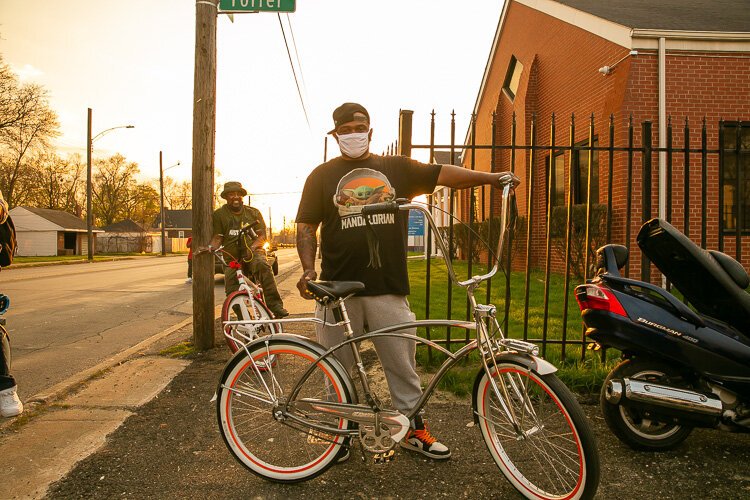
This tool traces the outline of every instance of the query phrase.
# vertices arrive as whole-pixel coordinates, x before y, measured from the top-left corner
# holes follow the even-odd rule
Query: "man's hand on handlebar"
[[[497,174],[497,180],[493,183],[494,187],[501,188],[508,184],[512,184],[513,189],[520,184],[520,180],[514,173],[506,171],[507,172],[501,172]]]
[[[301,297],[308,300],[314,299],[312,295],[307,289],[307,282],[313,280],[317,279],[317,272],[311,269],[310,270],[304,271],[302,276],[298,282],[297,287]]]

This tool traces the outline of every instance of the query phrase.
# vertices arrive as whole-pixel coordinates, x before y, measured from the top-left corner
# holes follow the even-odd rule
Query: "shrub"
[[[586,204],[578,204],[572,206],[572,212],[570,236],[570,256],[569,267],[574,276],[579,280],[583,279],[584,262],[586,242]],[[589,269],[587,275],[591,276],[594,270],[596,249],[605,244],[607,206],[600,204],[593,204],[591,207],[588,250],[589,254]],[[557,206],[552,209],[550,225],[553,250],[564,263],[566,248],[567,206]]]

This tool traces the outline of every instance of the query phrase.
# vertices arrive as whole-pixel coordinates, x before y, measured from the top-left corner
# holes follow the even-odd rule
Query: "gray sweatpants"
[[[373,341],[385,374],[394,407],[402,413],[407,413],[414,407],[422,394],[419,377],[417,373],[415,359],[416,341],[394,337],[384,337]],[[353,297],[345,302],[354,335],[358,336],[364,334],[364,325],[367,325],[368,331],[372,331],[395,324],[413,321],[415,317],[405,296],[395,295],[379,295],[381,296]],[[318,340],[323,346],[329,348],[345,340],[344,327],[327,327],[316,325]],[[350,374],[354,365],[354,360],[350,346],[344,346],[335,352],[337,358]],[[316,318],[325,319],[330,323],[334,322],[333,315],[330,309],[316,303]],[[398,331],[405,334],[416,335],[416,328]]]

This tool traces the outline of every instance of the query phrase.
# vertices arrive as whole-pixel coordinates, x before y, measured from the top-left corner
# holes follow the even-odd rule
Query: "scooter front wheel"
[[[616,366],[608,375],[603,385],[600,397],[600,403],[605,421],[617,438],[635,450],[646,451],[660,451],[673,449],[685,440],[692,431],[692,427],[677,424],[665,418],[660,418],[635,404],[613,404],[606,399],[606,388],[610,380],[627,378],[663,384],[670,385],[669,379],[676,375],[674,369],[665,364],[650,360],[628,359]]]

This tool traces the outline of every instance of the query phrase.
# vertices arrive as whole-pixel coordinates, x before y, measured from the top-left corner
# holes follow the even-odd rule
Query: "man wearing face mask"
[[[414,320],[407,299],[409,288],[406,260],[408,215],[404,212],[371,219],[370,227],[375,233],[379,248],[375,260],[360,207],[399,198],[409,198],[433,192],[437,185],[464,188],[487,184],[498,187],[513,174],[480,172],[449,165],[424,164],[403,156],[381,156],[368,152],[372,133],[369,113],[361,104],[344,103],[333,111],[334,129],[329,132],[337,141],[342,155],[315,168],[306,180],[297,215],[297,249],[304,272],[297,285],[302,297],[310,298],[306,291],[306,282],[317,278],[314,264],[317,247],[316,231],[321,224],[321,279],[335,281],[362,281],[365,285],[365,290],[347,301],[347,309],[355,335],[361,335],[365,326],[371,331],[391,325]],[[405,414],[414,407],[422,394],[415,359],[416,343],[407,339],[385,337],[374,342],[387,379],[394,407]],[[412,428],[399,445],[434,459],[448,459],[451,451],[430,433],[423,418],[420,414],[411,423]],[[344,340],[344,327],[324,327],[316,325],[318,340],[327,348]],[[351,373],[353,357],[349,350],[339,349],[336,356]],[[333,313],[316,303],[316,317],[331,318]],[[407,329],[401,333],[416,335],[416,329]]]

